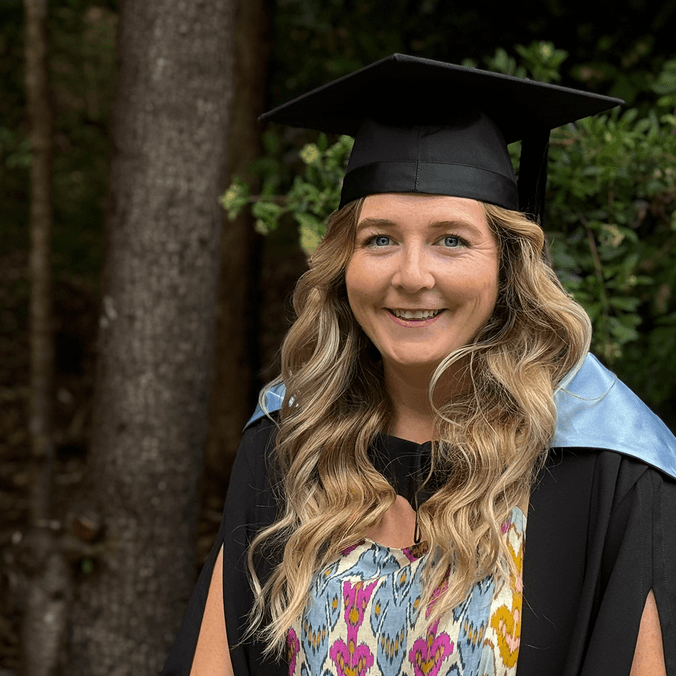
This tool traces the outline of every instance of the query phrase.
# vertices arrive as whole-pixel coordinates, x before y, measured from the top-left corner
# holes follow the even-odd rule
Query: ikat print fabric
[[[422,574],[429,557],[424,543],[405,549],[387,548],[368,539],[344,551],[336,562],[318,574],[312,584],[309,604],[300,621],[287,631],[287,659],[291,676],[514,676],[518,657],[521,625],[523,547],[526,516],[516,507],[502,528],[518,574],[505,581],[489,576],[475,585],[465,600],[435,622],[430,620],[432,607],[422,608]]]

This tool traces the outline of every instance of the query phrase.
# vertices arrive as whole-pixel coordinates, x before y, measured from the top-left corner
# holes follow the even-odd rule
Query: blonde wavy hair
[[[430,386],[430,403],[437,382],[452,365],[460,361],[469,385],[463,393],[437,406],[428,480],[434,493],[418,510],[418,523],[434,564],[425,566],[425,604],[431,601],[433,590],[447,588],[434,604],[434,615],[440,615],[459,603],[477,581],[492,573],[502,575],[515,572],[501,527],[515,506],[527,502],[533,482],[544,461],[557,422],[553,394],[558,383],[586,357],[592,328],[584,310],[565,292],[544,258],[545,237],[540,227],[520,213],[484,203],[487,221],[498,242],[500,261],[498,302],[490,319],[472,343],[452,353],[438,366]],[[300,279],[294,295],[295,321],[283,342],[281,377],[287,388],[275,441],[280,518],[257,535],[249,549],[249,568],[256,600],[250,615],[250,633],[266,644],[267,653],[283,654],[287,629],[304,613],[313,576],[336,559],[342,550],[365,537],[397,499],[395,490],[369,460],[369,450],[378,435],[390,428],[392,413],[379,355],[353,316],[345,288],[345,270],[354,248],[355,232],[363,200],[357,200],[334,214],[306,273]],[[276,556],[280,562],[262,585],[254,566],[257,555]]]

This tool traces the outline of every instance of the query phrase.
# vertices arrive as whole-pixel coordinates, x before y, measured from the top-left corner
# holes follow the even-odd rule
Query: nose
[[[423,289],[431,289],[435,284],[435,279],[431,267],[431,263],[422,248],[418,247],[407,247],[401,252],[399,262],[392,279],[392,284],[409,293],[414,293]]]

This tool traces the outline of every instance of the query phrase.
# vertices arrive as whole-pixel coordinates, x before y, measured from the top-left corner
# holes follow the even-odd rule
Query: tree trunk
[[[47,0],[24,0],[25,22],[25,67],[27,110],[30,126],[31,167],[30,180],[30,254],[29,277],[31,287],[30,314],[30,408],[29,430],[31,442],[32,470],[29,528],[20,548],[20,574],[25,589],[21,628],[22,673],[26,676],[51,676],[57,673],[64,643],[71,584],[70,570],[56,533],[50,528],[53,456],[52,419],[54,354],[52,318],[51,241],[52,217],[51,181],[52,163],[52,116],[48,82],[46,17],[47,13]]]
[[[51,257],[52,202],[51,197],[52,121],[47,72],[46,0],[24,0],[25,14],[25,57],[27,110],[30,123],[31,170],[30,175],[31,198],[30,203],[30,252],[29,275],[31,287],[30,312],[31,389],[29,427],[33,459],[40,465],[32,496],[31,509],[33,522],[48,519],[49,510],[49,478],[45,473],[52,455],[52,410],[54,357],[52,328]]]
[[[233,8],[231,0],[124,0],[121,4],[118,44],[118,65],[112,131],[114,145],[106,219],[107,247],[91,446],[87,472],[88,493],[82,507],[101,521],[102,533],[101,554],[78,587],[74,603],[68,671],[69,676],[148,676],[157,674],[176,631],[193,584],[195,529],[206,432],[221,219],[217,198],[224,188],[228,110],[231,92]]]
[[[221,245],[221,271],[217,309],[214,380],[211,397],[209,435],[206,460],[207,476],[214,478],[224,487],[241,437],[242,428],[252,412],[256,393],[254,375],[258,365],[258,328],[260,255],[257,251],[253,219],[248,209],[242,211],[238,218],[230,222],[226,216]],[[267,70],[271,49],[269,0],[238,0],[236,13],[235,64],[234,78],[235,94],[231,111],[228,147],[228,183],[234,175],[253,180],[247,173],[249,166],[261,153],[259,115],[264,111]]]

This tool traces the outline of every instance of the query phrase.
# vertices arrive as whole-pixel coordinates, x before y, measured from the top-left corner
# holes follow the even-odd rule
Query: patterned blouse
[[[302,618],[287,632],[287,657],[291,676],[514,676],[518,657],[521,625],[523,544],[525,531],[525,516],[519,508],[515,508],[502,528],[519,575],[505,582],[491,575],[477,583],[464,601],[439,619],[430,623],[431,607],[421,608],[422,574],[428,559],[425,543],[404,549],[389,548],[367,539],[345,550],[337,561],[315,577],[310,592],[310,602]]]

